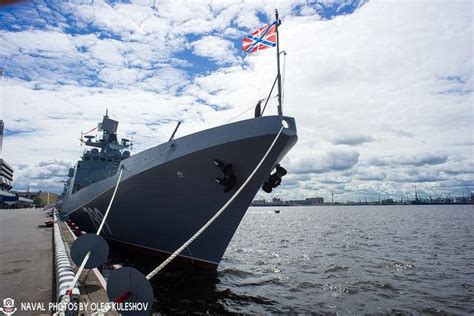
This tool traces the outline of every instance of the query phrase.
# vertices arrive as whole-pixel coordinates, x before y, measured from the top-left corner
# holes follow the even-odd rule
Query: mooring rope
[[[124,169],[123,166],[120,170],[119,176],[113,193],[107,209],[103,217],[101,224],[98,229],[96,235],[100,235],[102,229],[104,225],[109,213],[113,202],[115,198],[116,193],[118,189],[119,184],[121,180],[122,174]]]
[[[284,127],[282,126],[279,131],[275,138],[266,152],[260,161],[252,172],[246,180],[241,186],[234,194],[221,208],[210,220],[189,239],[163,262],[146,276],[148,280],[152,278],[171,262],[174,259],[186,248],[198,237],[220,216],[233,201],[244,188],[252,178],[265,160],[276,143]]]
[[[211,219],[203,226],[189,239],[162,263],[145,277],[149,280],[157,274],[163,269],[185,249],[208,228],[227,208],[244,188],[252,178],[258,170],[273,148],[277,141],[285,126],[281,126],[281,127],[275,138],[266,152],[252,172],[242,185]],[[102,315],[110,310],[112,306],[109,304],[104,308],[92,314],[92,316],[98,315]],[[119,299],[115,300],[115,302],[123,301],[131,295],[127,292],[122,294]]]
[[[72,294],[72,290],[76,284],[84,268],[88,261],[92,251],[88,251],[81,264],[73,279],[70,284],[66,293],[61,299],[61,301],[58,307],[59,311],[53,315],[63,314],[70,300],[71,294]],[[114,190],[110,201],[101,223],[97,231],[96,235],[100,235],[102,229],[104,225],[111,208],[113,202],[123,173],[124,168],[121,167],[117,182],[116,182]]]
[[[80,266],[68,288],[65,295],[61,298],[61,301],[58,307],[59,310],[53,315],[63,315],[66,308],[70,300],[71,296],[71,290],[76,284],[91,254],[90,250],[84,258]],[[128,171],[129,173],[133,173],[127,169],[122,165],[120,169],[120,172],[110,201],[101,223],[96,234],[96,235],[100,235],[101,232],[110,211],[113,202],[124,170]],[[169,148],[161,153],[156,157],[147,162],[135,171],[135,173],[148,165],[154,161],[160,158],[165,154],[175,148],[170,146]],[[76,211],[77,209],[67,214],[68,216]]]
[[[249,111],[255,107],[255,105],[251,105],[249,106],[242,112],[234,116],[228,120],[223,123],[226,124],[227,124],[231,122],[237,118],[241,116]]]
[[[162,152],[156,157],[152,158],[151,160],[146,162],[141,166],[133,172],[129,170],[123,165],[120,167],[122,168],[129,173],[133,175],[133,174],[137,174],[140,171],[145,167],[154,161],[155,161],[160,158],[165,154],[171,151],[176,147],[170,147]],[[94,198],[91,200],[90,200],[84,204],[82,206],[75,209],[64,215],[62,216],[66,217],[74,213],[80,209],[80,208],[94,199],[96,199]],[[111,187],[105,190],[104,192],[108,191],[109,189],[113,187],[112,185]],[[85,178],[88,179],[89,177]],[[97,173],[101,171],[96,172]]]
[[[244,111],[240,113],[228,120],[223,123],[226,124],[227,124],[233,121],[246,113],[252,109],[253,109],[257,106],[255,105],[250,105],[249,107],[244,110]],[[268,99],[268,101],[274,99],[278,97],[278,95],[276,95],[272,97],[269,96]],[[262,111],[262,116],[265,109],[265,106]],[[267,100],[267,99],[262,99],[261,101]]]

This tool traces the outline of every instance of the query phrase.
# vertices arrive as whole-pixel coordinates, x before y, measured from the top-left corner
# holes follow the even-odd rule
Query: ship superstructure
[[[67,186],[66,198],[72,194],[92,184],[109,177],[115,174],[122,160],[130,157],[130,151],[126,150],[130,145],[130,141],[124,138],[118,141],[117,132],[119,122],[110,118],[106,112],[101,123],[98,123],[97,130],[103,134],[98,140],[96,136],[88,135],[82,135],[81,140],[86,146],[92,147],[92,149],[86,150],[83,155],[81,160],[76,165],[76,167],[69,170],[69,183],[73,178],[74,184]]]

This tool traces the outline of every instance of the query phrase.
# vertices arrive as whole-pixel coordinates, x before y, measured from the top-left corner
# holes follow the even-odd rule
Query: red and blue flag
[[[242,48],[245,52],[250,53],[269,48],[276,46],[277,37],[276,32],[276,21],[274,23],[261,27],[250,35],[244,38],[242,44]]]

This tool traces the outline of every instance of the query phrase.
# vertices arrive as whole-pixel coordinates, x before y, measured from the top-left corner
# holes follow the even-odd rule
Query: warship
[[[93,149],[86,150],[74,168],[70,168],[61,207],[61,219],[71,220],[86,232],[95,233],[100,225],[110,202],[110,211],[104,223],[101,235],[106,239],[133,247],[129,255],[136,256],[140,251],[166,257],[182,245],[212,218],[225,205],[225,211],[178,256],[177,260],[208,269],[216,269],[228,245],[257,192],[261,188],[266,192],[270,192],[281,183],[286,171],[279,163],[297,142],[297,131],[294,117],[283,116],[280,67],[278,40],[272,46],[277,46],[278,72],[262,111],[260,99],[255,108],[255,117],[219,126],[174,139],[178,125],[168,141],[133,155],[129,151],[131,143],[128,139],[118,139],[117,132],[119,122],[110,118],[107,112],[98,128],[102,133],[102,138],[86,135],[84,143]],[[257,43],[268,43],[276,38],[268,33],[272,26],[278,38],[278,26],[280,22],[276,14],[278,23],[266,26],[264,32],[246,49],[254,51]],[[276,83],[278,83],[278,115],[263,116],[264,112]]]
[[[296,127],[294,118],[279,115],[261,116],[216,127],[175,139],[130,156],[130,142],[126,139],[117,140],[118,122],[105,115],[98,127],[103,134],[99,140],[87,135],[84,144],[93,148],[86,150],[75,166],[69,170],[61,211],[61,218],[71,220],[86,232],[96,233],[118,180],[120,167],[124,170],[115,197],[101,235],[107,239],[132,246],[137,250],[162,256],[169,255],[188,239],[213,216],[249,176],[279,132],[282,124],[286,126],[265,160],[252,178],[224,213],[197,239],[180,255],[177,259],[208,269],[216,268],[241,220],[259,189],[263,186],[270,190],[281,182],[281,167],[279,163],[297,141]],[[135,251],[129,254],[135,256]]]

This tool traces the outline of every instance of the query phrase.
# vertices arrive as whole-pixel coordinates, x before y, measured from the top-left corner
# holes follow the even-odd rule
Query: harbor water
[[[168,313],[207,312],[214,313],[231,312],[248,313],[307,312],[344,314],[355,313],[443,313],[474,314],[474,209],[472,205],[408,205],[404,206],[341,206],[279,207],[280,213],[274,213],[275,208],[265,207],[254,207],[249,209],[216,272],[183,271],[179,270],[163,272],[152,281],[156,298],[154,311]],[[152,267],[142,262],[125,262],[147,272]]]

